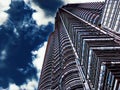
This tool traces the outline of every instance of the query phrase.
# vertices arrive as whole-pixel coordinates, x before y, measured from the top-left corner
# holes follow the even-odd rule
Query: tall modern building
[[[120,0],[106,0],[105,3],[103,2],[84,3],[76,4],[68,4],[64,6],[59,9],[56,15],[55,22],[55,29],[53,33],[51,34],[49,38],[47,47],[44,61],[40,77],[40,81],[39,83],[38,90],[120,90],[120,32],[120,13],[119,15],[120,9]]]

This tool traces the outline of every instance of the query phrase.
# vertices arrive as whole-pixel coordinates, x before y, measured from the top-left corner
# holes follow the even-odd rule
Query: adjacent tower
[[[119,90],[120,88],[120,43],[120,36],[118,32],[112,32],[108,29],[104,27],[104,19],[106,16],[104,15],[106,7],[107,4],[108,6],[107,0],[106,3],[102,2],[85,3],[75,4],[70,4],[66,5],[59,9],[56,15],[55,22],[55,30],[50,36],[48,42],[47,48],[43,65],[41,73],[40,80],[38,88],[40,90]],[[120,28],[119,24],[117,27]]]

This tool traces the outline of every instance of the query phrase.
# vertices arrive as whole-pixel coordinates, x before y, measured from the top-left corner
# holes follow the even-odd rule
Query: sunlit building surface
[[[43,65],[41,73],[40,80],[38,88],[40,90],[120,90],[120,42],[119,44],[120,39],[119,30],[120,26],[120,17],[119,19],[120,14],[117,16],[112,20],[108,17],[111,16],[112,18],[114,14],[109,13],[108,12],[109,16],[105,12],[109,9],[109,4],[114,5],[110,3],[113,3],[120,2],[120,0],[107,0],[105,3],[103,2],[86,3],[76,4],[70,4],[66,5],[59,9],[56,15],[55,22],[55,30],[50,36],[48,42],[47,48]],[[109,27],[113,24],[110,23],[115,23],[115,27]],[[120,11],[120,7],[116,10]],[[117,20],[115,22],[113,20]],[[113,8],[114,10],[114,7],[110,7]]]

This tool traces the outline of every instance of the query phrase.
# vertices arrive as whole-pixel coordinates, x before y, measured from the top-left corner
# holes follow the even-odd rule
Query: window
[[[101,23],[103,26],[103,27],[107,28],[106,27],[109,29],[114,30],[119,32],[118,24],[119,26],[118,22],[119,24],[120,14],[120,1],[118,0],[107,0],[106,3],[103,15]]]

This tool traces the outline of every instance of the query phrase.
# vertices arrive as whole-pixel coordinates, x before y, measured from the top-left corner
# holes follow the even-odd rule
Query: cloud
[[[95,2],[104,1],[106,0],[64,0],[64,1],[65,4],[70,3],[82,3],[91,2]]]
[[[4,11],[9,9],[10,8],[9,5],[11,2],[11,0],[9,0],[3,1],[5,0],[0,0],[0,11]]]
[[[27,5],[30,1],[31,0],[24,0],[24,1]]]
[[[6,22],[8,18],[8,14],[2,11],[0,11],[0,19],[1,17],[0,21],[0,25],[1,25]]]
[[[18,86],[15,84],[10,84],[9,89],[10,90],[20,90]]]
[[[24,90],[37,90],[38,84],[39,83],[35,80],[33,79],[31,80],[27,80],[27,83],[23,85],[20,86],[20,89],[22,90],[26,89]]]
[[[14,83],[9,85],[9,86],[8,90],[37,90],[38,84],[38,82],[34,79],[30,80],[27,80],[27,83],[24,84],[20,86],[18,86],[15,84]]]
[[[6,0],[6,3],[4,0],[0,0],[0,19],[1,17],[0,21],[0,25],[1,25],[7,21],[5,20],[7,20],[9,15],[3,11],[5,11],[8,10],[10,7],[9,8],[10,0]]]
[[[43,25],[41,24],[47,25],[48,23],[49,22],[55,23],[54,22],[54,18],[52,17],[46,17],[44,10],[42,9],[34,3],[32,1],[31,3],[31,7],[36,10],[35,14],[34,12],[33,15],[32,15],[34,20],[36,20],[36,23],[39,25]]]
[[[37,68],[37,73],[38,71],[37,76],[40,77],[40,72],[42,68],[44,57],[47,44],[47,42],[45,42],[43,46],[40,48],[39,49],[39,50],[32,51],[33,56],[34,54],[33,59],[34,59],[33,63],[36,68]],[[37,57],[34,57],[35,56]]]
[[[14,85],[18,86],[18,87],[26,83],[27,86],[28,81],[36,80],[38,79],[37,75],[37,71],[36,67],[33,63],[33,55],[31,52],[39,49],[47,39],[49,34],[53,31],[53,24],[50,22],[49,21],[47,25],[44,25],[38,26],[36,22],[32,17],[32,13],[33,14],[35,10],[34,10],[30,7],[24,3],[24,1],[20,0],[22,1],[17,1],[10,5],[11,6],[9,10],[5,11],[7,12],[9,16],[7,21],[1,25],[0,26],[0,57],[3,57],[1,58],[0,59],[0,87],[7,88],[11,82],[12,83],[15,84],[11,87],[14,87]],[[33,84],[28,84],[31,85]]]
[[[65,3],[61,0],[32,0],[33,2],[45,11],[45,15],[48,17],[49,16],[54,16],[56,12],[57,8],[64,4]]]

